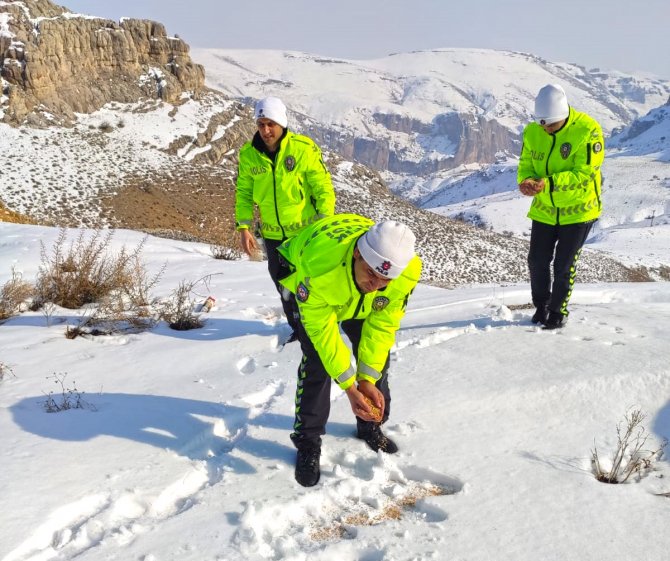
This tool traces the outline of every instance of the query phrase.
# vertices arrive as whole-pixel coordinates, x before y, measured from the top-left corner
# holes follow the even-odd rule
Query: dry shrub
[[[229,261],[238,260],[242,257],[242,253],[239,249],[232,246],[224,245],[216,245],[212,244],[214,245],[210,245],[210,251],[212,252],[212,256],[216,259],[225,260]]]
[[[124,246],[114,255],[110,250],[110,243],[115,231],[111,230],[103,234],[99,229],[87,238],[82,229],[76,240],[67,245],[67,231],[62,229],[49,254],[43,244],[41,248],[41,265],[38,272],[36,304],[44,309],[51,303],[70,309],[81,309],[81,315],[77,324],[67,328],[66,338],[74,338],[80,335],[101,335],[124,331],[137,331],[151,327],[155,322],[150,291],[157,284],[165,269],[165,264],[154,276],[148,273],[141,259],[141,252],[148,237],[143,238],[134,249],[129,250]],[[49,312],[45,312],[49,321]]]
[[[86,305],[80,309],[81,313],[78,323],[67,327],[65,334],[66,338],[73,339],[79,336],[92,336],[109,335],[121,332],[139,332],[153,327],[157,321],[151,305],[141,306],[135,305],[123,292],[115,291],[102,298],[99,303]]]
[[[67,377],[67,373],[55,373],[46,379],[53,379],[53,382],[59,386],[59,394],[55,397],[53,391],[46,394],[47,398],[43,403],[45,411],[51,413],[65,411],[71,409],[89,409],[95,411],[95,407],[83,399],[84,392],[78,390],[74,381],[71,387],[66,387],[65,381]]]
[[[660,447],[654,450],[643,450],[649,436],[642,423],[647,416],[636,408],[624,416],[624,421],[619,423],[616,428],[617,436],[617,446],[612,459],[608,466],[600,457],[594,442],[592,453],[592,463],[594,474],[599,481],[612,484],[625,483],[634,472],[640,478],[651,470],[654,462],[661,459],[665,447],[669,441],[664,440]]]
[[[124,247],[115,255],[111,255],[109,246],[115,231],[111,230],[104,235],[97,229],[87,240],[83,229],[75,241],[66,246],[67,234],[62,228],[50,254],[41,244],[41,263],[37,278],[37,296],[40,303],[51,302],[68,309],[76,309],[88,304],[101,301],[104,297],[116,291],[126,294],[136,305],[148,299],[147,291],[157,282],[162,270],[154,279],[149,279],[140,260],[140,256],[146,237],[142,240],[134,250],[129,251]]]
[[[200,318],[200,314],[195,312],[195,297],[204,297],[196,292],[195,287],[201,283],[207,288],[209,281],[213,275],[209,275],[195,281],[182,281],[165,302],[163,302],[159,315],[161,319],[167,322],[170,327],[175,330],[189,330],[199,328],[204,325],[204,321]],[[201,306],[201,312],[206,310]]]
[[[238,260],[243,256],[239,246],[239,235],[237,231],[228,229],[218,228],[213,235],[215,242],[210,245],[210,249],[214,258],[216,259],[229,260]]]
[[[31,284],[23,280],[21,274],[16,272],[13,267],[11,279],[4,284],[0,290],[0,320],[4,320],[20,312],[22,304],[33,296],[34,288]]]

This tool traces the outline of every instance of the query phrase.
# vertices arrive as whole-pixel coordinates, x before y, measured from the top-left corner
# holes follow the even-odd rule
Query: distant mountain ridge
[[[323,145],[347,158],[366,164],[383,173],[392,184],[408,176],[427,182],[433,174],[468,164],[491,164],[519,154],[521,127],[531,119],[535,93],[545,83],[558,82],[564,86],[572,106],[596,116],[606,132],[623,127],[665,102],[670,94],[670,81],[615,72],[589,71],[577,64],[553,63],[531,54],[477,49],[444,49],[396,54],[380,59],[359,61],[330,58],[295,52],[209,49],[193,49],[192,56],[207,68],[207,84],[245,102],[271,94],[280,96],[288,106],[295,126],[306,131]]]

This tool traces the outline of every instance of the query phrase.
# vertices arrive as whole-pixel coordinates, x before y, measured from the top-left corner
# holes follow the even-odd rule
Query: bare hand
[[[243,252],[250,256],[255,253],[259,250],[258,245],[255,238],[252,234],[248,229],[241,229],[240,232],[240,245]]]
[[[538,180],[528,178],[519,184],[519,189],[521,193],[527,196],[534,196],[540,192],[544,189],[544,179],[542,178]]]
[[[352,410],[355,415],[366,421],[375,421],[379,419],[373,412],[366,398],[370,400],[374,406],[378,408],[380,412],[380,416],[383,418],[385,403],[383,395],[372,383],[363,380],[359,382],[358,387],[354,385],[346,390],[347,396],[349,398]]]

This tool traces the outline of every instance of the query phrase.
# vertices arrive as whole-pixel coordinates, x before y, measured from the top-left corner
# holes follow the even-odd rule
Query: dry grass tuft
[[[641,410],[637,409],[631,411],[624,416],[624,421],[619,423],[616,428],[617,436],[617,446],[609,467],[605,467],[594,444],[592,452],[592,464],[594,474],[597,480],[605,483],[616,484],[625,483],[633,474],[637,474],[638,480],[653,469],[653,464],[662,457],[664,448],[668,443],[667,439],[663,441],[660,447],[654,450],[647,450],[643,449],[650,435],[642,424],[646,416]]]
[[[4,284],[0,289],[0,321],[4,320],[20,312],[22,304],[31,298],[34,293],[34,286],[23,280],[21,274],[17,273],[13,267],[11,279]]]
[[[390,500],[381,510],[375,513],[365,510],[346,515],[339,520],[333,521],[329,526],[315,528],[310,534],[312,541],[332,541],[347,538],[350,534],[349,528],[353,526],[369,526],[376,525],[389,520],[401,520],[405,510],[414,508],[418,500],[431,496],[440,496],[450,494],[449,490],[438,485],[417,485],[409,490],[407,494]]]

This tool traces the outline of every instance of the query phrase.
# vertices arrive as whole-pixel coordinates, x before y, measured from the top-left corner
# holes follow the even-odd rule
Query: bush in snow
[[[50,413],[63,411],[71,409],[81,409],[85,408],[95,410],[94,406],[83,400],[83,393],[78,390],[75,383],[70,388],[66,388],[65,381],[68,373],[55,373],[46,379],[53,379],[54,383],[58,385],[60,394],[55,398],[53,390],[47,394],[47,398],[43,403],[45,410]]]
[[[159,315],[162,320],[166,321],[171,328],[177,330],[189,330],[199,328],[204,325],[204,321],[200,318],[200,314],[195,312],[196,305],[195,300],[195,295],[201,298],[205,297],[196,293],[195,288],[198,284],[203,283],[207,288],[209,281],[213,275],[209,275],[196,281],[182,281],[167,300],[162,305]]]
[[[242,255],[241,251],[235,247],[231,245],[210,245],[210,251],[212,252],[212,256],[216,259],[226,260],[231,261],[240,259]]]
[[[624,417],[624,421],[619,423],[616,428],[617,436],[617,445],[612,458],[601,459],[595,444],[592,453],[592,463],[594,474],[599,481],[607,483],[625,483],[634,472],[640,478],[652,469],[654,462],[660,460],[663,454],[663,450],[668,443],[667,438],[656,450],[645,450],[644,447],[649,437],[648,433],[642,423],[647,416],[637,409],[627,413]]]
[[[152,305],[156,302],[151,299],[150,292],[158,282],[165,269],[165,265],[153,276],[149,275],[140,257],[146,237],[132,250],[127,250],[124,245],[117,254],[112,255],[109,246],[115,231],[110,230],[104,236],[99,229],[86,239],[83,229],[76,240],[67,245],[67,230],[62,229],[49,254],[43,244],[41,246],[41,265],[37,275],[35,306],[43,308],[51,303],[65,308],[82,310],[77,326],[67,328],[66,337],[71,338],[85,334],[96,335],[151,327],[154,322]]]
[[[239,233],[235,230],[233,230],[222,225],[212,227],[212,238],[216,242],[209,246],[214,258],[232,261],[242,258],[242,252],[239,247]]]
[[[36,287],[40,303],[51,302],[66,308],[75,309],[91,303],[98,302],[104,297],[116,291],[126,294],[135,305],[145,305],[148,298],[147,292],[157,282],[162,270],[154,277],[149,279],[140,260],[140,256],[146,237],[141,241],[135,249],[129,251],[123,246],[117,255],[110,255],[109,245],[114,234],[112,229],[103,236],[100,230],[95,231],[87,240],[83,229],[75,241],[66,246],[67,234],[66,229],[62,229],[50,253],[41,244],[41,265],[38,272]]]
[[[0,321],[8,318],[21,311],[21,305],[27,300],[32,297],[35,288],[29,283],[23,280],[20,274],[12,268],[12,278],[4,284],[0,290]]]

